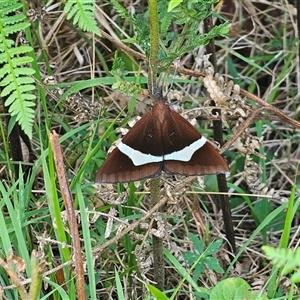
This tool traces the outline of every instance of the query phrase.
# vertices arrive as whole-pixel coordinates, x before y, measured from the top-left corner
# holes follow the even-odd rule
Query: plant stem
[[[163,289],[164,291],[164,280],[165,276],[164,271],[164,265],[163,246],[163,242],[162,238],[156,237],[158,236],[153,235],[153,256],[154,264],[153,262],[154,270],[154,279],[156,282],[156,287],[162,291]],[[159,178],[152,179],[150,185],[151,201],[151,205],[152,207],[158,203],[160,199],[160,178],[158,177]],[[157,224],[155,221],[153,227],[157,229]]]
[[[45,270],[45,261],[40,261],[41,257],[37,250],[33,250],[31,257],[31,261],[32,281],[30,287],[29,295],[29,299],[35,300],[36,299],[40,299],[40,295],[42,283],[42,275]]]
[[[226,178],[225,174],[217,174],[217,178],[218,186],[219,191],[225,193],[219,195],[219,205],[222,211],[224,223],[226,237],[229,243],[228,248],[233,254],[232,259],[236,251],[235,237],[230,208],[229,197],[224,194],[228,191],[227,187]],[[214,120],[213,123],[213,128],[214,140],[218,142],[222,146],[224,143],[223,138],[222,121]],[[214,39],[211,39],[208,45],[206,46],[207,52],[212,54],[210,60],[213,65],[215,72],[217,68],[215,52],[215,46]],[[205,30],[208,33],[212,28],[213,24],[211,15],[204,20]],[[220,116],[221,112],[219,109],[214,109],[212,113]],[[215,106],[215,104],[212,100],[212,105]]]
[[[150,54],[149,64],[148,81],[148,88],[150,92],[153,96],[158,96],[159,92],[156,81],[157,75],[158,54],[159,48],[159,23],[157,9],[157,0],[149,0],[149,4],[150,38],[150,47],[151,45]]]
[[[148,87],[151,96],[156,100],[159,96],[159,89],[156,82],[157,74],[158,55],[159,47],[159,24],[157,8],[157,0],[149,0],[149,7],[150,29],[150,57],[149,61],[148,82]],[[153,235],[153,249],[154,271],[154,280],[157,282],[156,287],[160,289],[160,290],[164,290],[164,267],[163,246],[162,239]],[[159,202],[160,198],[160,178],[151,179],[150,187],[151,201],[151,207],[155,206]],[[154,222],[153,228],[157,228],[157,224],[158,223]]]

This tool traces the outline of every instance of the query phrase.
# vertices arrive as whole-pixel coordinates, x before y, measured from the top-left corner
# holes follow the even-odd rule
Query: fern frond
[[[24,65],[32,62],[32,58],[28,56],[28,52],[33,51],[32,47],[26,46],[15,46],[15,42],[7,37],[14,35],[28,27],[30,24],[26,21],[26,16],[18,11],[22,7],[22,3],[18,3],[17,1],[0,1],[0,77],[1,97],[6,97],[5,106],[9,106],[8,112],[21,127],[25,134],[30,138],[32,137],[32,128],[35,112],[33,108],[35,105],[34,101],[36,97],[34,94],[35,86],[33,85],[34,81],[31,77],[35,71],[27,66]]]
[[[268,246],[263,246],[262,249],[265,253],[266,257],[270,260],[272,260],[273,263],[276,267],[281,268],[289,261],[293,261],[294,259],[294,254],[292,250],[291,249],[279,248],[275,248]]]
[[[73,18],[73,23],[74,25],[78,23],[78,26],[85,31],[87,31],[100,35],[100,31],[97,25],[96,21],[94,17],[95,10],[94,8],[95,0],[68,0],[64,8],[64,12],[67,14],[67,18],[68,20],[72,18]]]
[[[22,8],[23,4],[16,0],[13,1],[13,0],[9,2],[4,0],[5,1],[0,1],[1,17],[2,17],[9,14],[14,12]]]
[[[127,20],[134,23],[134,19],[133,19],[125,8],[121,5],[119,1],[115,0],[112,0],[111,3],[114,9],[118,15],[118,16]]]
[[[264,252],[267,258],[272,261],[274,265],[278,268],[282,268],[282,274],[285,275],[290,273],[294,271],[298,271],[290,278],[294,282],[299,282],[300,280],[300,270],[299,270],[295,270],[300,267],[300,248],[295,251],[291,249],[279,248],[275,248],[268,246],[263,246],[262,249]]]

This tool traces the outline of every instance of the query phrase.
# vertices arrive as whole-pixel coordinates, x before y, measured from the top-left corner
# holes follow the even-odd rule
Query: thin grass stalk
[[[288,249],[288,245],[290,237],[292,225],[295,215],[298,210],[299,202],[295,204],[296,183],[295,183],[292,189],[291,194],[289,198],[285,221],[282,235],[280,240],[279,247],[282,248]],[[272,273],[268,287],[268,297],[274,297],[275,293],[278,288],[281,278],[282,280],[281,273],[282,269],[280,270],[275,266],[273,264],[271,275]]]
[[[92,252],[91,238],[89,224],[88,219],[88,215],[86,212],[86,208],[84,200],[84,197],[82,192],[80,183],[79,183],[77,184],[76,185],[76,201],[78,201],[79,205],[81,220],[83,237],[87,268],[88,278],[88,282],[89,296],[91,300],[97,299],[96,290],[95,267],[95,261]]]

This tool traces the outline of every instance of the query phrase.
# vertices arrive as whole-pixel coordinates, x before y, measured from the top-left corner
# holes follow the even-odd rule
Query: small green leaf
[[[197,264],[194,270],[194,274],[193,278],[196,283],[200,277],[205,271],[205,266],[203,260],[200,260]]]
[[[169,298],[163,293],[158,289],[152,285],[151,284],[147,284],[147,287],[150,292],[155,298],[155,299],[166,300],[170,300],[170,298]]]
[[[233,300],[250,299],[251,295],[250,291],[251,289],[250,285],[243,279],[239,278],[228,278],[218,283],[212,290],[210,296],[210,300],[226,300],[230,299]]]
[[[204,249],[203,242],[199,237],[194,234],[190,233],[189,236],[190,239],[193,243],[195,250],[197,250],[199,254],[202,254],[203,252],[203,247]]]
[[[208,247],[207,252],[206,250],[206,255],[210,255],[218,252],[220,248],[223,243],[223,241],[221,240],[217,240],[215,241],[211,244]]]
[[[184,258],[186,262],[190,265],[191,265],[199,258],[199,254],[194,253],[189,251],[186,251],[183,255]]]
[[[221,267],[217,258],[213,257],[206,257],[205,260],[205,262],[210,270],[213,270],[217,272],[218,273],[223,274],[225,272],[222,267]]]
[[[171,0],[169,3],[167,12],[170,12],[171,11],[183,2],[183,0]]]

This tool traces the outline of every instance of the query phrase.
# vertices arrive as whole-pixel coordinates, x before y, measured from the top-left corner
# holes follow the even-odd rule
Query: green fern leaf
[[[32,47],[26,46],[22,46],[16,47],[14,42],[10,37],[11,34],[15,34],[22,31],[30,25],[26,20],[26,16],[18,11],[24,7],[19,1],[10,1],[0,1],[0,62],[1,66],[0,71],[0,87],[2,87],[0,95],[2,97],[7,97],[4,106],[9,107],[8,111],[11,116],[10,123],[10,129],[13,123],[18,122],[25,133],[30,139],[32,136],[32,129],[35,112],[33,108],[35,105],[34,99],[36,98],[34,94],[35,86],[33,85],[34,81],[30,76],[34,74],[35,71],[26,65],[32,62],[33,58],[28,56],[28,52],[33,51]]]
[[[32,51],[32,47],[28,46],[20,46],[16,48],[11,48],[10,53],[11,57],[12,56],[23,54],[26,54],[31,51]]]
[[[279,248],[275,248],[268,246],[263,246],[262,249],[265,253],[268,259],[272,260],[273,264],[277,266],[278,268],[282,268],[286,263],[290,261],[291,263],[294,259],[294,254],[292,250],[291,249]]]
[[[5,36],[8,36],[10,34],[16,33],[21,31],[30,26],[30,24],[28,23],[23,22],[21,23],[15,24],[10,26],[6,26],[3,30],[3,34],[4,32]]]
[[[3,97],[8,95],[15,90],[15,84],[18,84],[20,86],[26,84],[34,83],[34,80],[30,77],[18,77],[20,78],[16,78],[15,82],[11,82],[10,84],[6,85],[6,86],[1,93],[2,98]]]
[[[28,118],[33,119],[34,117],[35,111],[31,108],[36,105],[31,101],[24,101],[26,99],[31,100],[36,97],[33,95],[27,94],[23,94],[23,101],[22,101],[18,103],[16,101],[11,105],[9,109],[9,114],[10,112],[11,116],[16,116],[16,120],[19,124],[23,124],[22,128],[27,135],[28,133],[32,134],[32,122],[30,123],[28,122]],[[19,104],[23,104],[20,108]],[[28,99],[28,98],[32,98],[30,99]]]
[[[67,14],[67,18],[68,20],[72,18],[73,18],[73,25],[78,24],[79,27],[85,31],[93,32],[94,33],[98,35],[100,35],[100,31],[97,25],[96,21],[94,17],[95,10],[94,8],[95,0],[68,0],[64,8],[64,12]]]
[[[73,7],[70,7],[71,9],[68,14],[67,19],[69,19],[73,18],[76,13],[77,13],[79,9],[78,10],[78,5],[74,5]],[[74,20],[73,23],[74,24],[78,23]],[[69,2],[71,2],[70,0]]]
[[[282,273],[284,275],[288,274],[295,270],[295,268],[300,266],[300,258],[299,254],[300,249],[297,249],[294,253],[290,248],[291,253],[288,257],[288,261],[287,262],[283,268]]]
[[[26,54],[31,51],[32,51],[32,47],[26,46],[22,46],[15,48],[11,48],[9,52],[10,53],[1,53],[0,56],[0,64],[7,62],[7,55],[10,55],[11,58],[16,55],[25,54]],[[32,61],[33,59],[29,57],[25,58],[24,58],[23,62],[21,60],[20,63],[25,63],[24,64]],[[31,61],[28,61],[28,59],[31,59]],[[0,76],[1,77],[4,75],[2,74]],[[19,57],[22,59],[24,57]]]
[[[1,19],[3,19],[3,25],[6,26],[8,24],[14,24],[16,22],[20,22],[24,20],[25,18],[26,17],[22,14],[16,14],[18,15],[13,15],[5,16]]]
[[[173,17],[171,13],[166,13],[161,20],[161,31],[164,35],[167,32],[171,24]]]
[[[33,94],[27,94],[23,92],[26,92],[31,91],[35,89],[35,86],[33,85],[22,85],[16,90],[10,94],[5,103],[5,106],[13,105],[15,104],[17,105],[16,109],[18,107],[22,108],[23,106],[24,105],[28,105],[30,104],[23,104],[22,101],[25,100],[31,100],[35,99],[35,95]],[[14,114],[16,114],[16,113],[13,109]],[[33,102],[33,106],[35,105]],[[22,111],[19,112],[22,113]]]
[[[17,76],[15,77],[20,77],[20,75],[32,75],[34,74],[34,70],[29,68],[23,68],[21,69],[16,69],[15,75]],[[8,74],[1,82],[0,80],[0,86],[6,86],[10,84],[13,80],[13,76],[12,74]],[[28,77],[22,77],[21,79],[27,80]],[[33,79],[29,77],[31,81],[31,83],[33,83]],[[21,81],[20,83],[22,83]],[[24,79],[25,78],[27,79]]]
[[[1,17],[5,16],[6,15],[16,11],[22,8],[23,7],[22,3],[21,3],[17,1],[10,1],[10,3],[8,3],[8,1],[3,0],[5,1],[0,1],[3,3],[0,3],[1,7],[0,5],[1,10],[0,13]]]
[[[268,259],[272,260],[273,264],[277,267],[282,269],[282,275],[286,275],[296,270],[300,265],[300,251],[299,249],[294,252],[292,249],[276,248],[271,247],[267,246],[263,246],[262,249],[265,253]],[[300,280],[300,272],[298,269],[297,272],[292,276],[291,280],[293,280],[293,282],[299,282]]]
[[[111,3],[113,6],[113,7],[116,11],[119,17],[124,18],[129,21],[134,23],[134,19],[133,19],[125,8],[121,5],[119,1],[115,0],[112,0]]]
[[[8,40],[10,39],[6,40],[6,45],[8,48],[12,48],[10,47],[14,46],[14,41],[12,40]],[[4,52],[5,48],[4,50],[4,45],[2,44],[2,40],[0,35],[0,52]]]

